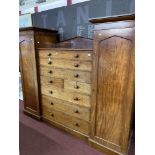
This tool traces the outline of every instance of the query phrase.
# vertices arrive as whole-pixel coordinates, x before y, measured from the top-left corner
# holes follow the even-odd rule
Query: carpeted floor
[[[79,139],[72,136],[66,132],[50,126],[44,122],[40,122],[30,117],[23,114],[23,105],[22,101],[20,101],[19,108],[20,109],[19,114],[19,121],[20,119],[19,126],[19,133],[20,151],[20,155],[106,155],[102,153],[97,151],[89,146],[84,141],[80,140]],[[129,155],[135,155],[134,137],[133,137],[131,146],[130,147]]]

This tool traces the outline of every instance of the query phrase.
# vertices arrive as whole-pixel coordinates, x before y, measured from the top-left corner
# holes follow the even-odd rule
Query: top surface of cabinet
[[[91,19],[89,21],[95,24],[95,28],[94,31],[102,30],[115,29],[121,28],[121,29],[134,27],[135,26],[135,22],[134,21],[135,17],[134,14],[129,14],[131,15],[122,15],[118,16],[106,17],[103,18],[103,17]]]
[[[20,32],[23,31],[35,30],[38,31],[51,32],[59,32],[57,30],[49,29],[42,28],[36,27],[26,27],[24,28],[20,28],[19,30]]]
[[[123,21],[126,20],[134,20],[135,19],[135,15],[133,14],[126,14],[124,15],[113,16],[107,17],[103,17],[93,18],[89,19],[90,22],[95,24],[109,22]]]

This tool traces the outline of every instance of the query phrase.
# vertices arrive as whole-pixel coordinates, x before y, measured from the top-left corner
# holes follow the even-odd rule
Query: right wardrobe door
[[[91,130],[91,136],[90,141],[99,143],[110,150],[119,154],[126,154],[127,152],[130,133],[131,122],[132,114],[132,110],[134,91],[134,27],[132,26],[126,27],[122,26],[127,22],[115,22],[103,25],[105,24],[98,25],[97,30],[95,30],[94,39],[94,47],[93,68],[92,105],[92,110],[91,119],[92,123]],[[115,28],[115,23],[117,24]],[[129,21],[126,23],[130,23]]]

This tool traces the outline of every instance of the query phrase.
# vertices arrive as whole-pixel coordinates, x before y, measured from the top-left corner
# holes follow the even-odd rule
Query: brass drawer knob
[[[51,81],[50,79],[49,83],[53,83],[52,79]]]
[[[48,61],[48,64],[52,64],[52,62],[50,61]]]
[[[51,56],[53,54],[49,53],[48,56]]]
[[[54,103],[52,102],[49,104],[54,105]]]
[[[75,97],[74,100],[77,101],[80,99],[77,97]]]
[[[53,94],[53,91],[48,92],[51,94]]]
[[[79,74],[75,74],[74,77],[77,78],[79,77]]]
[[[79,64],[74,64],[74,67],[79,67]]]
[[[75,123],[75,126],[77,127],[81,126],[77,123]]]
[[[51,113],[51,116],[54,117],[54,115],[55,114]]]
[[[48,73],[51,74],[53,73],[51,69]]]
[[[80,114],[78,113],[80,112],[76,109],[75,111],[74,109],[74,113]]]
[[[73,57],[75,58],[79,58],[79,54],[77,54]]]
[[[77,86],[74,86],[75,89],[79,89],[79,86],[75,85]]]

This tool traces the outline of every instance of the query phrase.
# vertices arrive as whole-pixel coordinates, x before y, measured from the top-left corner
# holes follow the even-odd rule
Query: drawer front
[[[65,92],[63,89],[52,87],[50,88],[45,86],[41,86],[41,93],[48,96],[57,98],[63,100],[76,104],[87,107],[90,107],[90,96],[76,93],[71,92],[66,90]]]
[[[65,90],[69,90],[74,92],[88,94],[86,95],[91,95],[91,84],[84,83],[73,81],[65,80],[64,83],[64,88]]]
[[[71,116],[59,111],[54,110],[50,109],[46,108],[48,107],[43,106],[42,109],[43,107],[43,117],[48,119],[48,120],[56,122],[61,124],[74,130],[76,130],[85,134],[89,134],[89,123],[87,122],[74,117],[71,117]]]
[[[59,69],[51,67],[40,67],[40,75],[43,76],[54,77],[64,79],[64,69]]]
[[[48,66],[61,68],[66,69],[80,70],[87,71],[91,71],[92,69],[92,65],[90,61],[80,61],[68,60],[54,59],[55,60],[48,58],[50,59],[40,59],[40,65],[43,66]]]
[[[54,50],[39,50],[39,57],[42,58],[49,58],[49,57],[57,59],[63,59],[78,60],[82,60],[91,61],[92,59],[92,52],[90,51],[73,51],[75,50],[71,51],[64,51],[66,50],[57,51],[53,49]]]
[[[79,118],[88,122],[89,122],[90,118],[90,108],[88,108],[76,105],[62,100],[51,97],[50,97],[43,95],[42,96],[42,105],[47,107],[48,108],[55,110],[61,111],[69,115],[73,116],[77,118]]]
[[[40,76],[41,85],[44,86],[48,86],[49,87],[53,86],[61,88],[64,88],[64,80],[59,78],[48,77],[44,76]]]
[[[40,67],[40,75],[44,76],[55,77],[64,79],[74,81],[84,82],[87,83],[91,83],[91,74],[92,73],[88,72],[73,70],[61,69],[50,67]]]

